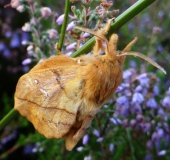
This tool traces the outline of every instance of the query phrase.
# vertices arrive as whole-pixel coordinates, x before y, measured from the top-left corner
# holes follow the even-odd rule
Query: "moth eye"
[[[100,53],[100,55],[105,55],[105,53],[103,49]]]
[[[37,84],[40,82],[36,79],[34,79],[34,83]]]
[[[84,61],[81,59],[77,59],[77,63],[80,64]]]

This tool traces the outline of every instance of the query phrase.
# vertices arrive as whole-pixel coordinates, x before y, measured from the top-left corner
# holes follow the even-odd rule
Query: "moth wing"
[[[86,130],[89,126],[95,115],[88,114],[86,115],[79,115],[78,114],[77,119],[75,123],[70,130],[64,137],[64,138],[66,141],[66,146],[67,150],[72,150],[78,142],[83,135]],[[80,118],[83,120],[78,120]]]
[[[44,61],[38,64],[28,73],[21,77],[17,85],[15,95],[15,104],[14,108],[18,110],[20,114],[26,117],[30,121],[31,121],[36,129],[47,138],[61,138],[68,133],[70,129],[75,122],[78,109],[80,105],[79,99],[81,95],[81,90],[83,86],[83,82],[79,74],[80,70],[74,60],[69,58],[64,57],[64,61],[61,56],[58,58],[54,57]]]

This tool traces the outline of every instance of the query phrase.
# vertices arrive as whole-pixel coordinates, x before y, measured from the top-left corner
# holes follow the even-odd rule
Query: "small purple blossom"
[[[159,108],[158,111],[158,115],[161,115],[163,118],[165,115],[165,111],[161,108]]]
[[[159,95],[159,88],[156,84],[153,89],[153,94],[155,95]]]
[[[136,120],[135,119],[131,119],[129,124],[130,124],[131,127],[135,127],[136,123]]]
[[[89,139],[89,135],[87,133],[83,138],[83,145],[86,145],[87,144]]]
[[[131,78],[135,73],[135,70],[133,69],[127,69],[129,70],[125,70],[123,73],[123,78],[124,80],[129,82]]]
[[[81,146],[76,149],[76,150],[80,152],[85,148]]]
[[[132,103],[135,104],[136,103],[137,104],[141,104],[144,100],[144,96],[140,93],[134,93],[132,99]]]
[[[144,88],[140,85],[139,85],[135,88],[135,92],[141,92],[143,89]]]
[[[45,7],[41,8],[41,15],[43,18],[47,18],[47,17],[51,16],[52,12],[50,8],[48,7]]]
[[[66,47],[66,50],[72,50],[76,48],[77,43],[75,42],[71,44]]]
[[[162,102],[163,107],[168,108],[170,108],[170,96],[168,96],[164,98]]]
[[[110,118],[111,123],[115,125],[117,125],[117,121],[113,118]]]
[[[5,49],[6,47],[4,43],[0,42],[0,51],[6,50]]]
[[[103,137],[99,137],[96,141],[97,142],[102,142],[103,141]]]
[[[157,103],[155,99],[153,98],[149,98],[147,102],[146,101],[146,106],[150,108],[157,109]]]
[[[56,30],[54,29],[49,29],[47,32],[49,36],[50,39],[56,39],[58,36],[58,34]]]
[[[72,30],[77,24],[75,21],[71,21],[73,22],[69,23],[66,29],[68,31]]]
[[[11,40],[10,45],[12,48],[15,48],[20,46],[21,44],[20,39],[18,33],[14,33]]]
[[[137,122],[141,122],[140,123],[144,121],[144,116],[140,114],[139,113],[136,117]]]
[[[109,146],[110,153],[111,152],[113,152],[114,148],[114,144],[112,142]]]
[[[160,127],[157,131],[157,135],[159,139],[160,137],[160,139],[164,137],[164,130],[161,128]]]
[[[59,16],[56,21],[57,24],[60,25],[63,23],[64,18],[64,14],[63,14]]]
[[[98,137],[100,137],[100,134],[98,130],[94,129],[93,134]]]
[[[161,150],[163,151],[158,152],[158,156],[163,156],[168,152],[165,150]]]
[[[151,140],[149,140],[146,142],[146,146],[148,149],[152,149],[153,148],[153,144]]]
[[[149,131],[151,127],[151,123],[147,122],[149,123],[146,123],[141,126],[143,131],[144,132],[148,132]]]
[[[136,79],[138,80],[141,86],[145,87],[149,87],[150,79],[148,77],[147,73],[144,73],[138,76],[137,77]]]
[[[82,36],[82,38],[86,38],[90,36],[90,34],[85,32]]]
[[[126,105],[126,107],[129,103],[129,99],[125,96],[120,96],[122,97],[119,97],[116,99],[116,103],[119,105]]]
[[[22,61],[22,65],[27,65],[31,63],[32,61],[32,59],[30,58],[28,58]]]
[[[142,110],[140,104],[136,103],[132,105],[131,109],[131,113],[134,114],[141,114],[142,112]]]

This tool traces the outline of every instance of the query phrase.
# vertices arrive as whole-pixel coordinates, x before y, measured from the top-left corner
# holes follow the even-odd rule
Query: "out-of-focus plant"
[[[131,60],[128,58],[126,65],[130,69],[124,70],[122,83],[118,88],[115,95],[105,104],[94,120],[84,136],[72,152],[67,152],[64,147],[63,140],[48,140],[35,131],[28,121],[20,116],[15,123],[15,128],[12,134],[7,134],[7,132],[11,132],[12,128],[5,128],[0,145],[0,159],[11,158],[13,153],[20,151],[20,158],[26,157],[34,159],[81,159],[88,160],[100,158],[101,159],[113,159],[117,160],[122,159],[144,159],[149,160],[163,158],[168,158],[170,148],[169,141],[170,143],[169,128],[170,88],[166,90],[162,87],[163,81],[163,76],[159,71],[155,73],[146,71],[154,71],[144,63],[139,65],[139,60]],[[45,58],[56,55],[55,43],[61,40],[61,26],[63,23],[65,15],[57,12],[49,7],[41,7],[38,1],[28,0],[12,0],[10,6],[20,12],[27,11],[30,16],[30,20],[23,25],[22,30],[23,37],[30,37],[22,40],[22,44],[27,47],[27,58],[23,58],[22,63],[23,67],[27,67],[27,71],[29,70],[28,66]],[[112,1],[102,1],[82,0],[79,2],[71,0],[71,9],[68,16],[69,17],[64,38],[64,42],[62,46],[62,52],[70,57],[77,49],[81,48],[84,44],[91,36],[87,33],[83,33],[73,29],[77,25],[96,30],[104,25],[107,20],[112,17],[116,17],[120,13],[118,9],[113,9],[114,6]],[[148,15],[143,15],[142,20],[136,18],[125,26],[119,31],[121,46],[131,39],[139,34],[139,44],[144,47],[140,47],[139,52],[149,52],[148,55],[163,64],[163,60],[156,58],[158,57],[155,53],[163,53],[163,44],[157,44],[156,36],[163,30],[159,26],[149,27],[150,20]],[[13,34],[11,42],[12,47],[18,45],[18,34]],[[146,36],[145,34],[146,26],[150,29],[151,33]],[[12,142],[14,145],[6,152],[7,145]],[[165,79],[166,88],[168,88],[169,81]],[[161,12],[157,16],[164,16],[165,13]],[[130,3],[125,2],[121,2],[125,6]],[[146,42],[141,39],[150,39]],[[120,4],[119,9],[122,9]]]

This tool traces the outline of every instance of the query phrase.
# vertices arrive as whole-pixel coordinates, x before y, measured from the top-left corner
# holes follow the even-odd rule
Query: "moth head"
[[[162,71],[165,75],[166,73],[166,71],[158,64],[150,58],[138,52],[136,52],[130,51],[131,48],[137,40],[137,37],[136,37],[122,50],[124,51],[116,51],[116,55],[117,59],[121,65],[123,64],[126,57],[127,56],[131,55],[143,59],[151,64]],[[115,55],[113,55],[112,56],[112,52],[114,54],[114,50],[116,50],[117,42],[118,38],[116,34],[112,34],[108,42],[107,37],[106,39],[105,34],[98,34],[101,33],[97,31],[96,33],[95,31],[85,28],[76,26],[75,28],[82,31],[89,33],[97,37],[106,43],[106,47],[105,50],[106,54],[111,54],[111,55],[110,55],[113,59]]]

